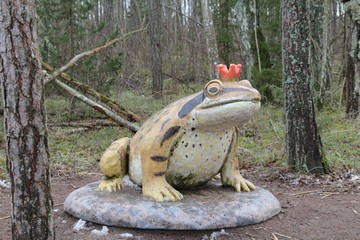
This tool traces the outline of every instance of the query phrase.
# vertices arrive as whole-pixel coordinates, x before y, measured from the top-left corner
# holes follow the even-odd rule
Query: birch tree
[[[205,33],[205,39],[208,57],[208,61],[209,75],[210,79],[214,79],[216,76],[216,69],[215,67],[218,62],[218,58],[219,58],[218,54],[214,24],[211,9],[209,5],[209,1],[207,0],[202,0],[202,6],[203,22]]]
[[[254,60],[252,54],[251,47],[251,43],[250,41],[252,33],[253,32],[252,27],[255,24],[251,20],[250,13],[251,15],[250,5],[254,2],[247,0],[238,0],[233,9],[233,15],[235,19],[235,22],[238,28],[239,28],[240,34],[239,34],[242,53],[244,57],[245,61],[243,64],[243,70],[246,74],[246,79],[250,80],[252,75],[251,70],[254,64]]]

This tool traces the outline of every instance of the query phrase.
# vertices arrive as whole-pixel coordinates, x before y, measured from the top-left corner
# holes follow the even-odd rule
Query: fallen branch
[[[66,64],[60,68],[55,70],[52,74],[48,75],[44,80],[44,84],[46,84],[51,81],[52,81],[62,73],[66,71],[73,66],[81,59],[85,57],[95,55],[95,54],[108,48],[114,44],[122,41],[126,38],[134,34],[141,32],[145,30],[145,28],[141,27],[141,28],[128,33],[123,35],[123,36],[116,38],[108,42],[104,45],[88,51],[79,54],[74,57]]]
[[[139,130],[139,126],[135,125],[135,124],[130,122],[116,114],[110,110],[101,105],[94,101],[88,98],[79,92],[62,82],[57,79],[54,79],[54,83],[79,100],[90,106],[96,110],[104,114],[119,124],[130,129],[131,131],[135,132]]]
[[[89,94],[94,97],[99,101],[107,105],[108,106],[117,113],[122,115],[125,116],[128,121],[132,121],[141,122],[142,118],[136,114],[126,109],[108,97],[100,93],[88,85],[77,80],[67,74],[61,72],[60,77],[67,82],[70,83],[74,84],[77,88]],[[47,70],[51,72],[55,72],[57,70],[45,62],[42,62],[42,67]]]
[[[56,123],[48,124],[48,126],[53,127],[66,127],[83,128],[92,128],[100,126],[105,126],[103,127],[112,126],[117,126],[117,124],[111,121],[107,120],[94,120],[96,121],[86,122],[78,122]]]

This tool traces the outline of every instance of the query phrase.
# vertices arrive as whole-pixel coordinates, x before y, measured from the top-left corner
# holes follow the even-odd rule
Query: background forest
[[[201,90],[208,80],[216,77],[215,64],[241,63],[243,67],[241,78],[250,80],[263,96],[263,108],[256,118],[242,130],[240,140],[242,165],[258,163],[285,167],[283,102],[281,36],[281,0],[230,0],[185,0],[181,1],[161,0],[160,16],[153,15],[150,3],[140,0],[108,1],[86,0],[38,0],[37,5],[40,48],[43,60],[44,69],[60,68],[66,64],[76,55],[103,45],[120,36],[136,31],[105,50],[81,60],[71,67],[60,80],[91,98],[99,100],[99,96],[92,94],[95,90],[115,105],[110,105],[109,110],[115,112],[117,107],[136,114],[126,119],[140,126],[142,121],[171,101],[185,95]],[[331,166],[345,166],[359,167],[360,145],[359,125],[356,119],[359,111],[349,95],[355,82],[354,62],[351,57],[352,33],[356,26],[340,1],[309,1],[308,12],[310,21],[311,83],[318,113],[317,119],[325,148],[327,158]],[[132,136],[131,132],[108,121],[105,116],[80,101],[54,81],[46,84],[46,101],[50,131],[50,148],[53,167],[64,170],[71,166],[81,171],[95,165],[104,149],[114,140],[123,136]],[[156,62],[161,68],[154,72],[151,44],[151,26],[156,20],[159,33],[158,40],[161,46],[161,59]],[[5,171],[5,159],[1,158],[2,167]],[[154,77],[160,84],[153,82]]]

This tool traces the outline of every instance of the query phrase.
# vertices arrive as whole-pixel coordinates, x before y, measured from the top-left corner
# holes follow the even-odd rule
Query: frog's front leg
[[[142,186],[143,194],[154,199],[158,201],[163,201],[167,199],[171,201],[179,200],[183,198],[183,195],[172,187],[166,180],[165,177],[169,160],[165,152],[161,151],[154,151],[154,148],[149,151],[145,151],[141,154],[142,164]]]
[[[123,183],[122,178],[126,175],[127,171],[127,165],[128,161],[127,156],[129,150],[130,138],[122,138],[110,144],[110,147],[106,149],[100,160],[100,169],[104,175],[98,187],[99,190],[102,191],[106,190],[110,192],[115,191],[123,187]]]
[[[231,145],[230,146],[229,153],[221,170],[221,178],[223,185],[227,186],[231,186],[235,188],[235,190],[239,192],[243,190],[248,192],[252,190],[255,190],[255,185],[241,176],[239,166],[237,155],[238,153],[238,149],[237,145],[238,141],[238,135],[236,131],[234,131]]]

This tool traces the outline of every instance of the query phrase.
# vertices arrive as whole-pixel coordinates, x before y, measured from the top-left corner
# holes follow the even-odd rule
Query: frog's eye
[[[216,96],[221,92],[222,86],[221,82],[217,80],[213,80],[211,81],[207,84],[205,88],[206,94],[209,97],[214,97]]]

